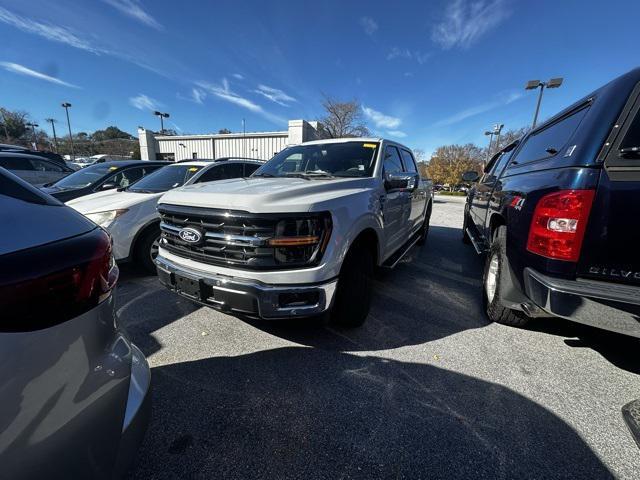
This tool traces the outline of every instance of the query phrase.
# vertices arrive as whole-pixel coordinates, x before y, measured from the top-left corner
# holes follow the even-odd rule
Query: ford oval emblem
[[[190,243],[194,244],[199,243],[202,238],[202,233],[194,228],[187,227],[182,229],[178,232],[179,237],[184,241]]]

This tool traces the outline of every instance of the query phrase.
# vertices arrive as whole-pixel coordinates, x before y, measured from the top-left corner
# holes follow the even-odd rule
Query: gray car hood
[[[160,200],[158,204],[170,204],[188,206],[197,206],[224,209],[241,210],[256,213],[312,211],[322,204],[336,198],[341,198],[368,190],[375,184],[375,178],[336,178],[332,179],[320,178],[307,180],[299,178],[268,178],[257,177],[233,179],[191,185],[167,192]]]

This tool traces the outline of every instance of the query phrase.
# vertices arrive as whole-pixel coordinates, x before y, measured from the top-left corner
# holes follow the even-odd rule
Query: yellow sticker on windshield
[[[113,166],[109,168],[109,171],[113,171],[118,169],[118,167],[117,166]]]
[[[365,148],[376,148],[377,146],[376,144],[368,143],[364,143],[363,146]]]
[[[198,168],[196,167],[192,167],[187,171],[194,172],[198,170]]]

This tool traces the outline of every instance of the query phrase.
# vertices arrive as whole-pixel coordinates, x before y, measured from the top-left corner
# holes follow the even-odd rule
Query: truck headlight
[[[127,209],[117,209],[115,210],[106,211],[102,212],[98,212],[87,214],[85,216],[101,227],[106,228],[110,226],[116,218],[117,218],[128,211]]]
[[[277,223],[274,237],[268,240],[267,244],[275,249],[274,254],[277,262],[283,264],[311,264],[319,262],[327,246],[331,233],[332,227],[331,216],[329,212],[305,216],[297,216],[281,220]]]

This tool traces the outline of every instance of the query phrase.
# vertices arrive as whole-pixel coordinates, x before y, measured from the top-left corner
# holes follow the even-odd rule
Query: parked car
[[[170,289],[197,302],[228,312],[266,319],[330,315],[334,321],[350,326],[361,325],[367,317],[372,293],[372,275],[375,266],[393,268],[415,243],[423,243],[427,236],[432,205],[429,182],[421,181],[411,150],[397,143],[377,138],[328,140],[300,144],[281,151],[249,178],[222,181],[211,184],[186,186],[166,193],[159,202],[162,236],[157,260],[159,279]]]
[[[0,152],[0,166],[8,170],[29,183],[33,185],[40,186],[44,184],[54,182],[74,172],[75,171],[67,166],[46,158],[29,153],[27,154],[3,151],[5,152]]]
[[[640,68],[618,78],[557,114],[493,157],[480,178],[472,171],[464,175],[466,181],[476,181],[468,196],[464,217],[464,240],[472,243],[478,252],[487,254],[483,280],[487,314],[491,320],[515,326],[523,326],[533,317],[551,315],[640,338],[640,251],[640,231],[633,222],[640,217],[640,106]]]
[[[60,200],[64,202],[96,192],[121,188],[125,188],[157,169],[169,164],[169,162],[131,160],[102,163],[93,165],[75,172],[55,182],[45,185],[42,190]]]
[[[150,371],[144,356],[119,328],[115,314],[113,293],[119,270],[113,260],[110,239],[105,231],[63,204],[0,168],[0,223],[3,233],[0,237],[0,303],[2,310],[0,325],[0,461],[3,478],[18,479],[49,478],[111,478],[123,473],[133,458],[146,427],[150,405],[149,399]]]
[[[254,160],[240,161],[221,159],[214,161],[190,161],[170,164],[146,176],[131,186],[121,189],[99,192],[69,201],[67,204],[109,231],[113,237],[115,257],[117,261],[136,261],[151,273],[156,271],[154,262],[157,252],[160,233],[159,225],[160,221],[156,208],[158,198],[166,191],[187,184],[207,182],[221,179],[248,176],[264,163]]]

